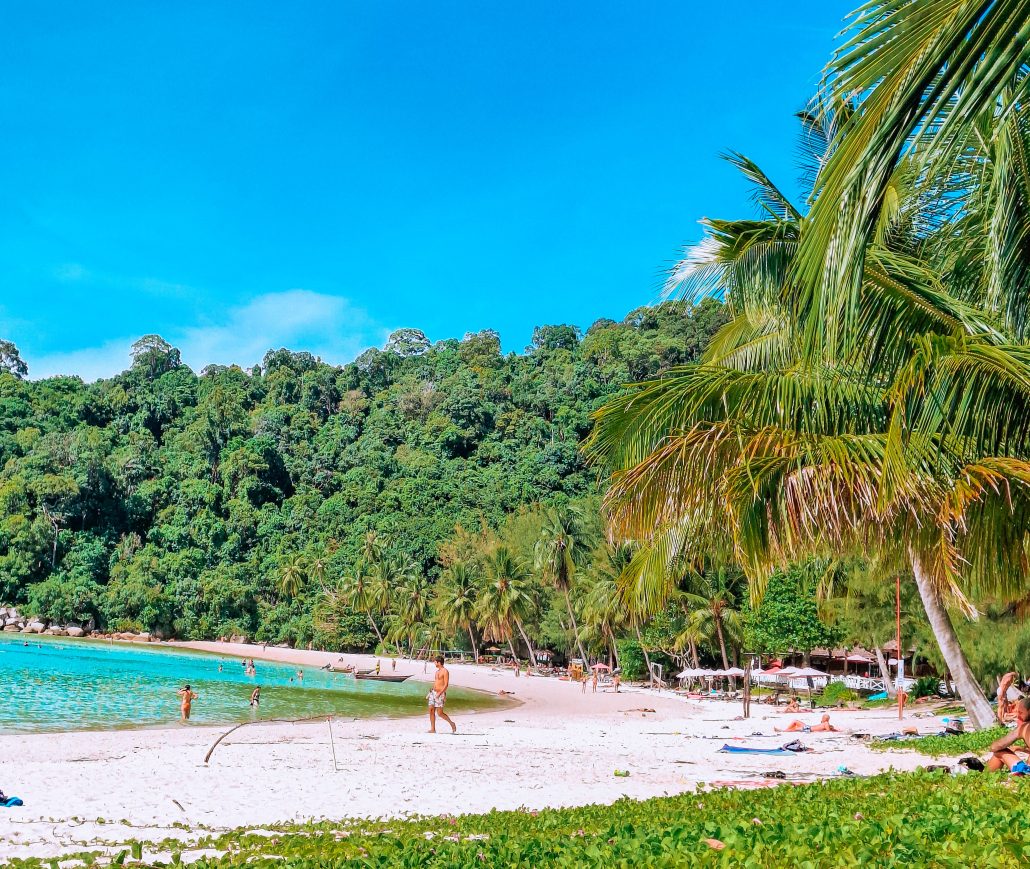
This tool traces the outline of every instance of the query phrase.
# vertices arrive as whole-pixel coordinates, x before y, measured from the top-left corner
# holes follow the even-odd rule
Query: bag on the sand
[[[812,749],[806,746],[798,740],[794,740],[782,746],[783,750],[794,752],[805,752],[812,751]]]
[[[22,806],[23,804],[22,799],[15,797],[8,797],[0,790],[0,807],[11,807]]]

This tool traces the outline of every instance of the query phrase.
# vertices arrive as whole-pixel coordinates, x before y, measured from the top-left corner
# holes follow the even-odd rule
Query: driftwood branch
[[[204,763],[207,764],[214,751],[217,747],[224,739],[237,730],[245,726],[255,724],[290,723],[290,724],[303,723],[313,721],[319,721],[325,719],[331,722],[331,716],[318,715],[309,717],[294,719],[261,719],[243,722],[235,725],[220,736],[211,746],[204,758]]]

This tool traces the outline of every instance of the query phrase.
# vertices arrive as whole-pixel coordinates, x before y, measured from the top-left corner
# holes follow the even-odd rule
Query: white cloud
[[[128,339],[113,339],[99,346],[54,353],[36,357],[26,357],[26,361],[29,365],[29,376],[33,379],[40,379],[60,375],[77,375],[87,382],[119,373],[130,366],[130,347],[135,338]]]
[[[181,350],[184,361],[197,372],[211,363],[250,366],[259,362],[267,350],[281,347],[314,353],[332,364],[341,364],[351,360],[365,348],[384,343],[386,331],[343,297],[296,289],[257,296],[244,305],[227,309],[199,324],[162,326],[155,324],[146,331],[159,334]],[[99,346],[29,358],[30,375],[35,379],[61,374],[76,374],[89,381],[119,373],[130,365],[130,346],[140,335],[107,341]]]

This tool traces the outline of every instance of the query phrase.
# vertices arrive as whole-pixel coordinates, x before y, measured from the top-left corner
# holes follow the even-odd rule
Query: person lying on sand
[[[838,729],[831,724],[829,714],[823,714],[819,724],[809,726],[796,719],[784,728],[773,728],[777,732],[838,732]]]
[[[197,699],[198,695],[192,690],[190,685],[188,684],[181,688],[177,693],[181,700],[181,719],[185,721],[190,718],[192,700]]]
[[[995,741],[990,745],[991,757],[987,763],[986,770],[991,771],[997,771],[1004,767],[1015,772],[1023,772],[1027,765],[1024,758],[1019,756],[1013,749],[1013,745],[1022,740],[1024,753],[1030,749],[1030,698],[1022,698],[1015,703],[1016,726],[1011,732]]]

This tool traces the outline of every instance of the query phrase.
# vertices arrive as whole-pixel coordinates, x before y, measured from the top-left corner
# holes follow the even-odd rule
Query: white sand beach
[[[455,713],[460,732],[428,734],[426,717],[372,720],[334,719],[332,725],[337,762],[335,771],[327,721],[252,725],[236,730],[217,749],[206,766],[203,756],[227,728],[170,723],[161,729],[0,736],[0,788],[25,800],[22,808],[0,810],[0,857],[51,856],[89,849],[110,850],[131,839],[154,841],[173,836],[190,842],[200,832],[300,820],[482,812],[497,809],[557,807],[674,794],[693,789],[700,783],[764,786],[764,771],[781,770],[796,780],[835,776],[841,765],[861,775],[890,768],[912,769],[928,760],[911,752],[873,753],[845,733],[777,735],[772,730],[794,717],[754,703],[750,720],[738,720],[741,704],[698,700],[640,690],[583,694],[580,685],[548,678],[522,678],[485,666],[453,665],[452,685],[491,692],[512,691],[519,705],[472,715]],[[319,667],[340,657],[335,654],[222,643],[188,643],[194,649]],[[832,712],[833,723],[844,730],[880,734],[899,729],[896,710]],[[787,756],[735,755],[718,752],[724,741],[775,747],[797,735],[813,752]],[[941,728],[939,720],[917,716],[918,708],[907,711],[904,723],[931,733]],[[421,662],[398,660],[397,672],[430,679]],[[346,655],[346,662],[368,666],[371,656]],[[615,777],[615,769],[629,771],[629,777]],[[814,723],[818,715],[795,716]]]

